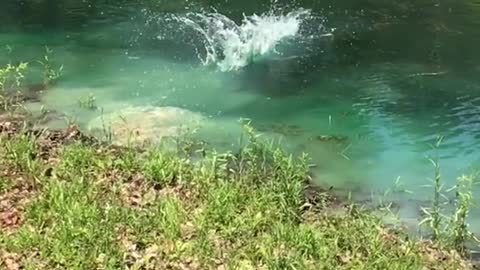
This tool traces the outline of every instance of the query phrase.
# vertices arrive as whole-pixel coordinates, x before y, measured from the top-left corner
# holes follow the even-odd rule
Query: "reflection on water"
[[[451,186],[459,174],[474,172],[480,168],[480,54],[477,49],[480,1],[388,1],[304,1],[288,6],[281,5],[266,15],[258,15],[264,24],[257,24],[242,33],[242,26],[227,27],[216,25],[201,30],[224,29],[222,38],[208,42],[227,42],[242,35],[243,41],[214,56],[223,59],[239,59],[243,62],[232,71],[224,72],[214,65],[205,65],[197,58],[206,54],[204,40],[198,40],[198,29],[185,28],[185,20],[166,20],[193,12],[201,14],[213,4],[224,19],[210,22],[241,25],[242,11],[248,16],[268,12],[270,6],[260,0],[238,3],[195,1],[188,5],[178,1],[167,6],[141,9],[139,3],[114,8],[105,1],[86,9],[83,4],[66,8],[76,12],[54,11],[53,7],[43,7],[55,15],[52,23],[43,19],[49,12],[32,13],[34,5],[11,12],[25,15],[24,21],[5,16],[19,30],[0,33],[0,44],[15,44],[12,53],[1,55],[0,62],[8,59],[33,61],[42,57],[43,45],[49,45],[54,52],[55,60],[64,64],[66,73],[60,82],[42,96],[42,103],[50,108],[77,120],[87,127],[101,112],[84,110],[78,106],[78,99],[92,93],[105,114],[114,113],[128,107],[178,107],[208,118],[208,124],[201,134],[218,146],[228,147],[239,132],[237,119],[250,117],[256,127],[267,136],[280,137],[287,148],[293,151],[307,151],[316,165],[312,173],[317,181],[342,192],[353,191],[356,199],[365,200],[374,192],[383,193],[398,178],[413,194],[395,194],[390,197],[400,205],[404,217],[416,216],[418,208],[432,192],[422,187],[433,174],[433,169],[427,158],[436,155],[440,156],[443,179]],[[309,9],[314,20],[275,20],[278,16],[300,8]],[[278,38],[260,54],[251,46],[272,41],[271,36]],[[283,31],[283,23],[294,24],[293,32],[283,36],[271,31]],[[446,137],[437,153],[430,148],[439,135]],[[474,223],[480,223],[480,212],[476,208]],[[0,13],[12,8],[3,3]],[[43,31],[30,31],[32,24]],[[59,120],[55,119],[50,124],[58,127]],[[31,104],[31,108],[39,108],[39,104]],[[48,26],[64,25],[60,29]]]

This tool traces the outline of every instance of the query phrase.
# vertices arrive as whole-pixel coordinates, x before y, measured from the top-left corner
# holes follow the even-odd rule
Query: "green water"
[[[155,5],[153,0],[135,4],[124,1],[83,1],[83,5],[62,1],[41,1],[23,6],[0,4],[2,23],[0,35],[0,45],[11,45],[13,52],[3,54],[1,59],[33,61],[42,57],[44,44],[53,50],[54,61],[64,64],[65,74],[58,83],[42,95],[40,103],[28,105],[33,109],[44,106],[73,118],[86,128],[91,120],[99,116],[99,111],[89,111],[78,107],[78,99],[92,93],[105,113],[115,112],[130,106],[173,106],[189,110],[209,118],[208,138],[219,147],[226,147],[239,138],[239,118],[250,118],[255,127],[276,138],[281,137],[284,145],[291,151],[307,151],[316,165],[312,173],[316,181],[344,194],[351,191],[356,199],[366,201],[392,187],[397,178],[412,194],[397,192],[385,199],[396,202],[402,217],[408,220],[417,218],[419,207],[428,203],[432,190],[424,187],[434,171],[427,157],[436,155],[440,157],[443,179],[451,186],[461,174],[476,173],[480,166],[480,37],[480,0],[448,1],[345,1],[285,1],[274,8],[267,1],[219,1],[167,2]],[[167,23],[162,19],[174,15],[183,16],[186,11],[197,12],[211,7],[240,24],[242,13],[249,15],[273,10],[283,13],[302,8],[311,10],[312,17],[301,22],[301,28],[295,37],[279,41],[276,46],[280,53],[266,54],[253,60],[246,66],[230,71],[221,71],[216,64],[204,65],[205,47],[196,31],[185,29],[180,23]],[[347,138],[340,142],[326,142],[317,138],[323,134]],[[480,227],[480,210],[473,209],[472,229]],[[430,147],[439,135],[446,137],[440,149],[434,152]],[[61,118],[47,124],[55,128],[65,123]],[[272,27],[267,33],[280,30]],[[480,190],[476,188],[477,199]]]

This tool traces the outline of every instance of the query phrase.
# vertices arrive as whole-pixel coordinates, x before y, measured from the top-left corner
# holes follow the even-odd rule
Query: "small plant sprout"
[[[96,100],[95,96],[91,93],[89,95],[82,97],[79,100],[79,106],[82,108],[90,110],[95,110],[97,109]]]
[[[440,245],[444,248],[456,250],[460,254],[465,256],[468,252],[465,245],[469,242],[473,240],[478,242],[478,240],[468,228],[468,217],[472,202],[473,177],[469,176],[462,176],[457,179],[457,183],[450,189],[444,190],[444,184],[441,183],[441,177],[439,161],[438,157],[430,160],[435,169],[433,183],[433,199],[431,208],[423,208],[422,210],[426,216],[420,223],[420,227],[425,224],[432,233],[431,240]],[[437,151],[443,138],[440,137],[434,146]],[[453,199],[454,203],[453,210],[446,207]],[[445,195],[455,191],[455,194],[451,200],[447,195]]]
[[[467,250],[465,246],[467,242],[473,240],[477,242],[479,241],[468,228],[468,218],[470,209],[472,205],[472,201],[473,197],[472,190],[473,177],[463,175],[457,179],[457,184],[452,189],[455,193],[455,204],[454,213],[451,215],[447,229],[447,233],[450,246],[463,255],[467,255]]]
[[[436,158],[429,158],[430,161],[434,167],[434,177],[432,181],[431,179],[433,190],[433,199],[431,208],[422,208],[422,212],[426,215],[426,218],[421,221],[419,225],[421,226],[426,224],[432,232],[432,240],[435,241],[439,238],[442,228],[442,216],[441,211],[443,207],[441,206],[446,203],[440,199],[446,198],[443,192],[444,185],[441,182],[441,174],[439,162],[438,153]],[[438,137],[437,141],[433,146],[434,150],[438,150],[443,139],[442,137]]]
[[[46,46],[45,49],[45,54],[43,58],[44,59],[37,62],[42,65],[44,69],[43,82],[46,86],[50,85],[56,81],[62,76],[63,70],[63,65],[58,66],[60,67],[55,67],[52,61],[50,56],[53,52],[53,50],[52,50]]]
[[[1,109],[7,112],[10,108],[15,107],[16,103],[14,99],[10,94],[15,91],[20,87],[23,82],[28,67],[28,63],[22,62],[17,65],[13,65],[10,63],[0,68],[0,101]]]
[[[22,82],[25,77],[25,73],[28,67],[28,63],[24,62],[22,62],[17,65],[8,64],[0,69],[0,91],[4,92],[11,89],[12,88],[19,87],[22,83]]]

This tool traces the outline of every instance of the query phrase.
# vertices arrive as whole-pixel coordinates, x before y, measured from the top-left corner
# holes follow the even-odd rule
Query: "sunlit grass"
[[[129,148],[113,150],[108,146],[73,143],[50,149],[40,157],[40,142],[29,136],[19,135],[1,138],[0,167],[12,169],[15,173],[3,177],[21,177],[23,181],[36,183],[23,210],[24,218],[19,227],[0,236],[0,252],[11,254],[18,264],[28,269],[358,269],[465,269],[462,259],[452,256],[440,261],[436,252],[425,252],[424,244],[410,240],[405,235],[393,233],[385,228],[379,219],[353,205],[342,214],[329,214],[326,210],[327,204],[307,204],[304,193],[308,180],[307,157],[293,157],[271,144],[266,144],[247,128],[247,140],[239,153],[219,153],[208,151],[188,153],[202,155],[201,159],[161,147],[151,147],[145,152]],[[11,192],[12,182],[11,178],[0,185],[1,193]],[[455,220],[460,225],[467,213],[460,208]],[[468,197],[459,197],[458,201],[461,205],[468,203]]]

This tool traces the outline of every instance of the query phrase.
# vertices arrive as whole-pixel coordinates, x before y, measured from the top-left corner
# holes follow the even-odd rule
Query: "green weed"
[[[472,206],[472,201],[473,197],[472,190],[473,177],[462,176],[458,178],[457,183],[453,189],[455,192],[455,207],[454,212],[451,216],[447,228],[447,239],[448,243],[447,245],[458,251],[461,255],[467,255],[466,243],[473,240],[479,243],[478,239],[474,235],[468,228],[468,218],[470,209]]]
[[[95,166],[101,157],[92,148],[79,143],[75,143],[70,145],[65,146],[59,150],[60,162],[58,165],[58,172],[64,176],[83,176],[89,173],[94,173]]]
[[[37,144],[34,137],[30,135],[19,135],[10,139],[0,138],[0,145],[5,151],[0,156],[6,164],[3,166],[10,166],[18,170],[23,172],[34,180],[35,185],[38,181],[38,175],[41,169],[41,165],[38,157],[39,153]]]
[[[460,254],[465,256],[468,253],[465,246],[468,242],[473,240],[478,243],[478,240],[468,228],[468,216],[472,203],[472,191],[473,177],[462,176],[457,179],[457,184],[448,190],[444,190],[444,186],[441,181],[440,165],[438,159],[430,159],[435,169],[433,184],[433,194],[432,207],[422,209],[426,216],[420,223],[419,226],[426,226],[432,233],[431,240],[445,248],[455,250]],[[447,195],[453,191],[455,192],[454,199],[454,210],[447,209],[447,205],[451,202]],[[439,148],[442,138],[440,138],[435,145],[435,149]]]
[[[0,68],[0,106],[3,111],[12,111],[17,104],[18,103],[12,95],[12,92],[16,91],[20,87],[23,82],[25,78],[25,74],[28,68],[28,63],[23,62],[16,65],[10,63]]]
[[[85,109],[92,110],[96,110],[97,108],[96,102],[96,98],[93,94],[89,94],[89,95],[79,98],[78,102],[80,107]]]
[[[54,51],[47,47],[45,47],[45,54],[42,60],[36,61],[41,65],[42,65],[44,69],[43,74],[43,85],[48,86],[54,83],[62,76],[63,72],[63,65],[56,67],[51,58],[51,56],[53,52]]]
[[[4,176],[0,176],[0,194],[5,192],[9,190],[14,186],[14,182],[9,178]]]
[[[161,151],[157,149],[153,149],[153,150],[149,152],[147,157],[142,167],[142,170],[147,179],[156,183],[167,184],[173,184],[173,183],[186,181],[187,179],[191,179],[192,175],[191,176],[192,170],[189,161],[175,156],[165,151]]]
[[[115,221],[119,219],[115,206],[111,204],[107,197],[97,193],[95,186],[85,184],[86,178],[79,176],[67,182],[56,179],[50,179],[41,191],[41,195],[28,209],[28,226],[34,228],[30,233],[30,237],[21,239],[19,248],[34,249],[39,250],[42,260],[47,261],[50,266],[83,269],[90,269],[95,268],[95,261],[102,253],[109,258],[109,264],[119,266],[121,261],[121,254],[115,234]]]

